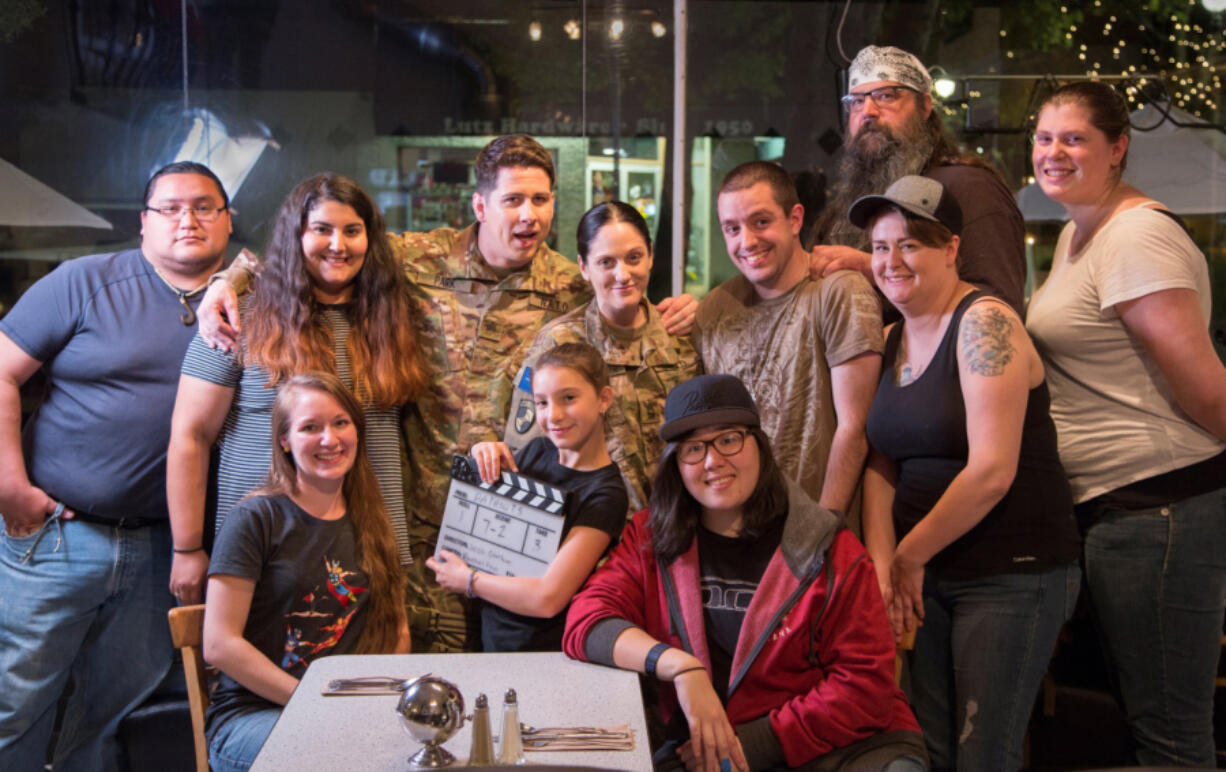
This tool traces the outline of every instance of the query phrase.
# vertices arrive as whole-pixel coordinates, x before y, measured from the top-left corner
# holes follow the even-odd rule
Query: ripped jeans
[[[998,575],[970,580],[937,580],[926,574],[923,588],[925,616],[908,659],[911,677],[910,703],[925,736],[933,770],[953,769],[977,772],[1020,769],[1023,741],[1037,693],[1063,623],[1071,616],[1080,589],[1081,573],[1077,562],[1035,573]]]

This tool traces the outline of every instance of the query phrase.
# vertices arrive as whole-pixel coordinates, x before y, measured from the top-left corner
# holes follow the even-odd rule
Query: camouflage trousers
[[[417,653],[450,653],[480,650],[479,616],[474,603],[463,595],[446,590],[435,581],[433,573],[425,564],[426,558],[434,554],[434,543],[414,539],[411,548],[414,563],[408,567],[408,584],[406,590],[406,607],[412,640],[412,652]]]

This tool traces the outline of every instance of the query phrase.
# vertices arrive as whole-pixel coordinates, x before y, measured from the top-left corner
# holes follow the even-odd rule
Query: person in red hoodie
[[[659,712],[666,725],[665,740],[655,753],[657,767],[680,766],[710,772],[771,769],[923,771],[928,762],[917,723],[893,678],[894,641],[871,562],[864,549],[837,514],[818,505],[779,471],[749,391],[734,375],[703,375],[680,384],[667,396],[661,436],[666,442],[647,510],[637,513],[610,557],[572,601],[562,648],[572,658],[639,671],[661,682]]]

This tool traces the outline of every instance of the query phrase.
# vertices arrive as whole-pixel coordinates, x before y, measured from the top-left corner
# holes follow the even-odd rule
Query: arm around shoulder
[[[248,291],[258,265],[258,257],[244,248],[227,268],[211,277],[209,287],[201,301],[198,311],[198,328],[201,338],[212,347],[230,351],[237,346],[241,330],[241,322],[238,303],[238,296]]]

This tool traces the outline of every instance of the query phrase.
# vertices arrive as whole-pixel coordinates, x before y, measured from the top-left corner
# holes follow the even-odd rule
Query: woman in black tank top
[[[962,212],[937,181],[915,176],[899,179],[883,195],[860,198],[848,214],[854,224],[871,229],[873,275],[880,290],[901,312],[902,320],[889,328],[882,375],[866,426],[871,447],[865,478],[863,517],[864,536],[896,635],[918,629],[911,658],[912,705],[927,740],[933,768],[1012,770],[1021,767],[1023,737],[1033,701],[1060,628],[1071,612],[1079,587],[1078,544],[1069,489],[1057,455],[1042,364],[1014,310],[958,278],[957,251]]]

